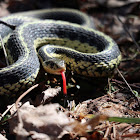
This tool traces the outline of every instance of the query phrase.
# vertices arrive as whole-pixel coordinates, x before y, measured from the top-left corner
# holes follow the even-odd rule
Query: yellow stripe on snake
[[[52,9],[47,10],[42,10],[27,12],[18,13],[5,17],[1,18],[0,20],[8,24],[16,26],[15,30],[13,30],[8,26],[1,23],[0,26],[0,33],[2,37],[7,51],[10,64],[9,66],[0,69],[0,94],[6,94],[14,93],[29,87],[33,84],[38,74],[40,67],[39,57],[45,70],[50,73],[55,74],[60,74],[60,71],[65,70],[65,67],[70,70],[79,75],[87,76],[92,77],[103,77],[110,76],[113,72],[120,62],[121,58],[121,54],[116,43],[108,36],[103,33],[93,29],[94,26],[92,18],[85,14],[76,10],[66,9]]]

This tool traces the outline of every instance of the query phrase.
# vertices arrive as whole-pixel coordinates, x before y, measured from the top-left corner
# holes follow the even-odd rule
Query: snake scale
[[[40,67],[40,61],[41,61],[45,70],[50,73],[54,74],[58,74],[62,69],[65,70],[65,67],[70,70],[79,75],[90,77],[103,77],[110,76],[121,61],[121,54],[119,49],[117,45],[112,38],[99,31],[95,30],[92,18],[85,14],[79,11],[71,9],[49,9],[47,10],[39,10],[27,12],[16,13],[0,19],[2,21],[11,25],[17,26],[14,30],[2,23],[0,25],[0,33],[3,39],[7,52],[10,65],[6,67],[0,69],[0,94],[12,94],[19,91],[29,87],[33,84],[38,74]],[[40,59],[39,61],[38,56]]]

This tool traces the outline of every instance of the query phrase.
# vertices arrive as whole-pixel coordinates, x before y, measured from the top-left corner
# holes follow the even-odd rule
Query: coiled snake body
[[[43,10],[27,12],[19,13],[8,16],[0,19],[0,20],[5,22],[16,26],[16,29],[14,31],[9,27],[3,24],[0,24],[0,33],[2,37],[5,44],[8,55],[8,58],[10,62],[10,65],[6,67],[0,69],[0,94],[8,94],[13,93],[28,87],[32,85],[36,78],[40,68],[40,62],[39,64],[38,54],[43,66],[47,72],[54,74],[59,74],[60,71],[65,69],[65,64],[67,68],[80,75],[92,77],[103,77],[111,75],[114,70],[119,64],[121,59],[121,55],[117,45],[110,37],[92,28],[94,27],[92,19],[85,14],[80,12],[76,10],[64,9],[53,9],[51,10]],[[47,18],[47,20],[43,19]],[[44,46],[41,48],[39,47]]]

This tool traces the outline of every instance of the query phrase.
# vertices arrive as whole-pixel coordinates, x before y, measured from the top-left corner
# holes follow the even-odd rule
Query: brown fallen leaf
[[[64,113],[58,110],[59,106],[58,104],[53,104],[42,106],[40,106],[36,108],[26,103],[22,105],[22,106],[18,111],[18,115],[16,114],[10,121],[9,119],[10,128],[10,132],[16,134],[16,138],[21,140],[31,136],[32,134],[32,137],[36,137],[36,139],[40,139],[42,137],[42,133],[44,137],[53,137],[57,138],[63,130],[63,126],[67,125],[68,124],[73,120],[69,118],[68,118],[65,113]]]
[[[16,135],[16,138],[22,140],[20,139],[25,139],[28,137],[30,137],[38,139],[47,139],[58,138],[59,136],[63,137],[65,133],[69,134],[73,134],[76,136],[89,136],[88,131],[92,131],[99,123],[101,121],[107,120],[108,118],[108,116],[102,115],[98,115],[91,119],[90,119],[84,123],[79,122],[69,117],[63,112],[59,110],[59,107],[61,107],[57,104],[51,104],[43,106],[34,107],[34,106],[29,104],[29,102],[27,102],[21,106],[22,107],[18,109],[16,114],[9,120],[10,130],[11,133]]]
[[[42,94],[38,94],[36,97],[35,102],[34,100],[34,105],[37,106],[43,104],[49,103],[52,99],[60,93],[61,89],[61,87],[56,87],[58,88],[48,88],[47,90],[43,91],[43,93]]]
[[[84,123],[81,123],[77,121],[75,121],[71,123],[67,126],[66,125],[65,129],[71,131],[69,132],[75,133],[75,137],[76,135],[89,137],[89,133],[87,133],[93,130],[94,130],[95,126],[96,126],[102,121],[104,121],[108,119],[108,116],[104,115],[98,115],[96,116],[91,119],[90,119]]]

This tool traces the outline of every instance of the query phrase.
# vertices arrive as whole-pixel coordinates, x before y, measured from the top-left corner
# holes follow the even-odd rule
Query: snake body
[[[80,75],[92,77],[105,77],[111,75],[114,70],[120,62],[121,58],[121,54],[117,45],[110,37],[92,28],[94,27],[92,19],[85,14],[76,10],[64,9],[54,9],[52,10],[43,10],[27,12],[19,13],[8,16],[0,19],[1,20],[9,24],[15,25],[16,29],[14,31],[9,27],[3,24],[0,24],[0,33],[6,46],[6,48],[11,65],[0,69],[0,94],[8,94],[16,92],[31,86],[34,82],[38,74],[40,67],[40,63],[38,57],[38,53],[39,55],[40,61],[45,63],[45,67],[49,68],[48,72],[53,73],[53,69],[57,69],[57,65],[51,63],[47,60],[63,60],[67,68]],[[47,20],[43,20],[47,18]],[[59,21],[64,20],[66,21]],[[41,48],[39,47],[44,46]]]

